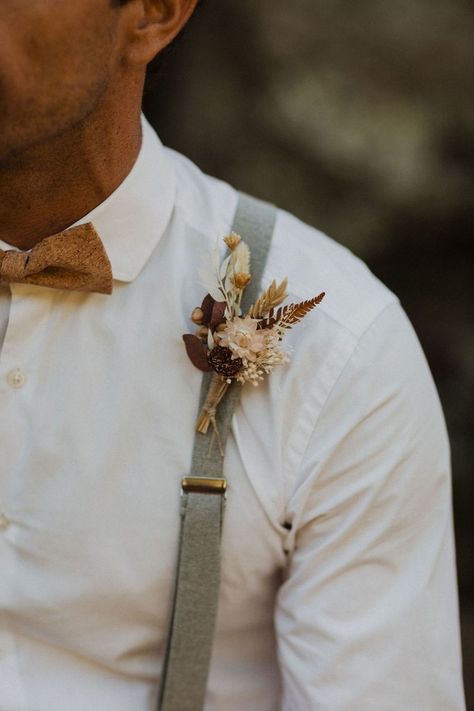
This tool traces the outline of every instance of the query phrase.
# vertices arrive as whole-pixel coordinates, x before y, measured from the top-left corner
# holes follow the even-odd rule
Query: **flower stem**
[[[196,426],[197,431],[203,434],[206,434],[211,423],[213,424],[216,434],[218,435],[216,423],[216,409],[226,392],[229,386],[226,378],[215,372],[212,376],[206,399],[201,409]]]

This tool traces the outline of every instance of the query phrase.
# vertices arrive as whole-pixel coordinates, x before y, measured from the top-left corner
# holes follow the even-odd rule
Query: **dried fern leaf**
[[[274,279],[266,291],[262,293],[253,306],[249,310],[248,315],[256,319],[261,319],[269,314],[270,310],[280,305],[288,295],[287,292],[288,279],[286,277],[278,286]]]
[[[325,292],[323,292],[309,300],[304,301],[296,304],[291,304],[285,308],[280,321],[280,325],[287,328],[297,323],[301,320],[317,305],[321,302],[325,295]]]
[[[304,301],[296,304],[290,304],[284,307],[280,307],[276,313],[271,309],[266,319],[259,321],[259,328],[264,329],[268,329],[277,324],[282,328],[290,328],[301,320],[317,305],[321,302],[325,295],[325,292],[323,292],[309,300]]]

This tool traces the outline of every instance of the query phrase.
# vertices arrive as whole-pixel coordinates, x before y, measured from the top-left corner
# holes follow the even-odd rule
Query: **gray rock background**
[[[207,172],[231,182],[234,186],[278,204],[331,235],[365,260],[373,271],[398,294],[419,335],[440,392],[451,438],[454,476],[454,497],[468,706],[474,707],[474,687],[469,672],[474,662],[474,579],[473,568],[474,450],[473,413],[474,371],[472,201],[474,111],[472,76],[474,48],[472,4],[467,0],[310,0],[206,0],[183,35],[164,56],[144,107],[165,143],[185,153]]]

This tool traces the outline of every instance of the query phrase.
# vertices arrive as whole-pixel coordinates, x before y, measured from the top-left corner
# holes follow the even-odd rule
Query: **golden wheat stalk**
[[[288,279],[286,278],[277,286],[275,279],[272,282],[265,292],[262,293],[253,306],[251,306],[248,312],[249,316],[256,319],[260,319],[266,316],[273,309],[280,305],[288,295],[287,292]]]

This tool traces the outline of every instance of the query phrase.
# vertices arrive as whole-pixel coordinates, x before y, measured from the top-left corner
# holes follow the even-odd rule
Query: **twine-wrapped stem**
[[[202,407],[198,418],[196,427],[197,431],[203,434],[207,433],[210,424],[212,424],[218,438],[218,433],[215,419],[216,409],[226,392],[229,386],[228,379],[224,376],[217,373],[213,373],[210,383],[206,399]]]

